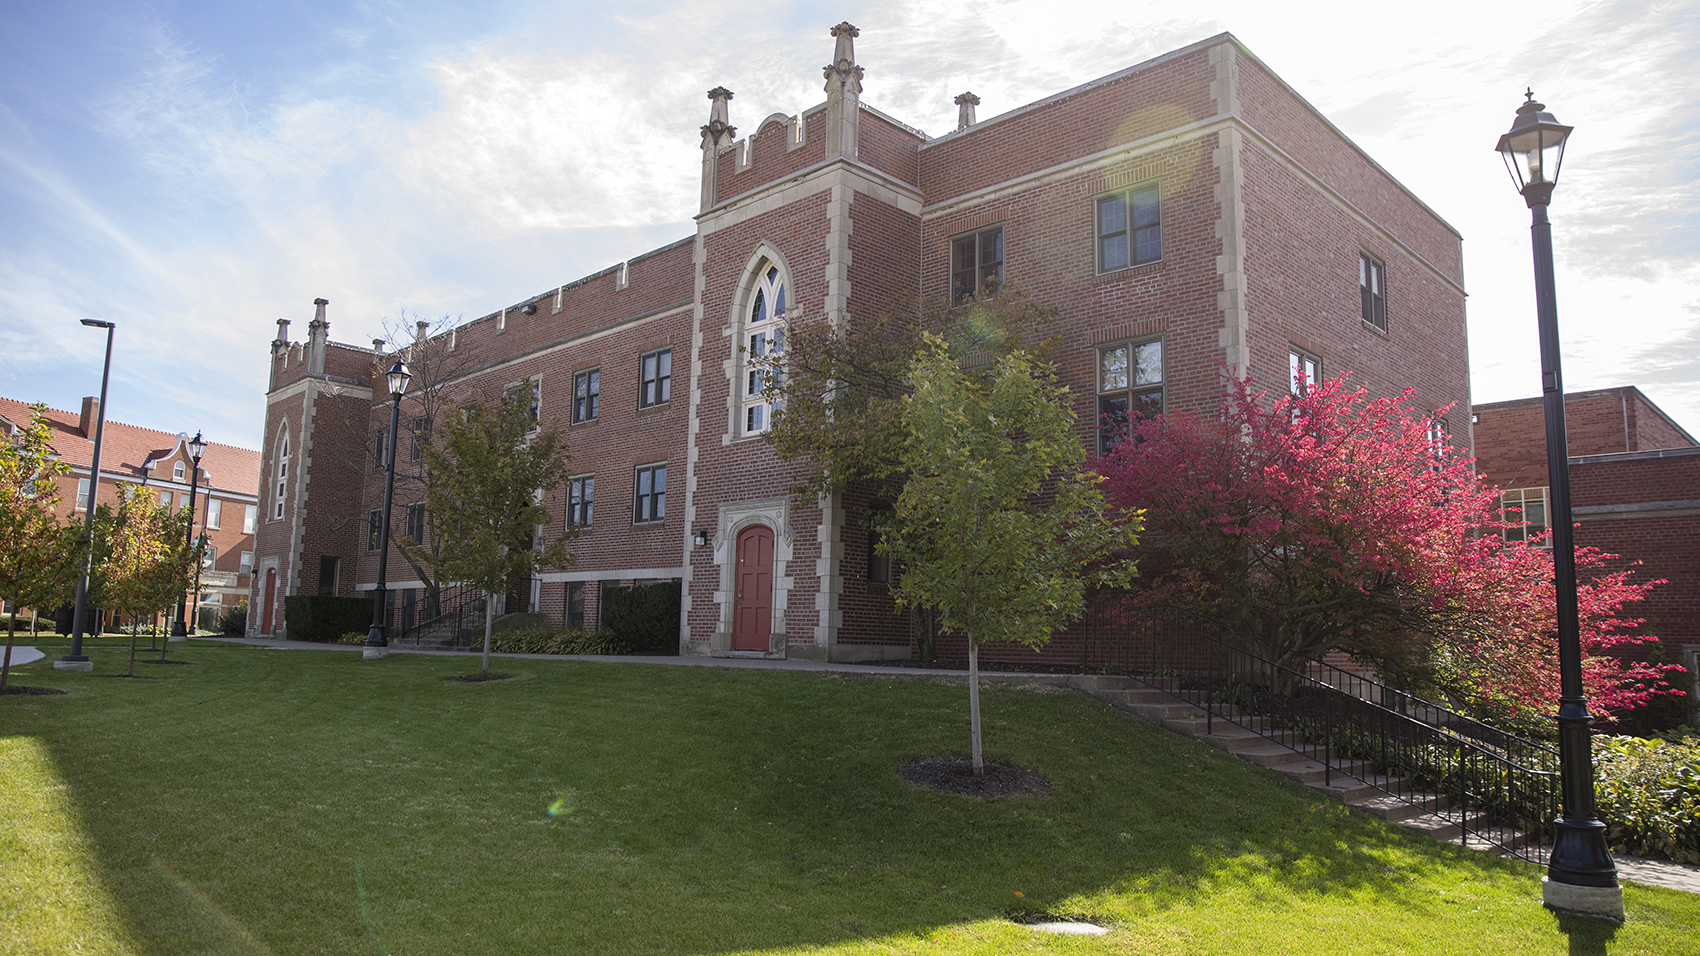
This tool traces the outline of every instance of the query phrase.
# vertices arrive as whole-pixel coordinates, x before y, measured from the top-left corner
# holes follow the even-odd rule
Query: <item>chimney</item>
[[[311,375],[324,375],[325,347],[328,340],[328,321],[326,314],[327,299],[317,297],[314,302],[316,308],[314,320],[309,323],[309,333],[307,357],[307,372]]]
[[[416,323],[416,329],[415,344],[424,343],[428,337],[429,322],[419,319]]]
[[[730,125],[728,103],[735,94],[720,85],[706,93],[712,104],[709,123],[701,127],[703,160],[701,199],[701,210],[706,212],[717,200],[717,157],[720,147],[733,144],[736,128]]]
[[[981,99],[971,92],[964,92],[954,98],[954,102],[959,106],[959,112],[957,130],[963,130],[975,124],[976,120],[975,107],[980,104]]]
[[[864,70],[855,63],[853,39],[859,35],[858,29],[846,21],[832,27],[830,33],[835,39],[834,62],[823,68],[827,96],[825,156],[828,160],[840,157],[852,159],[857,158],[857,140],[859,117],[859,97]]]
[[[93,396],[87,396],[82,401],[79,426],[85,437],[91,440],[99,419],[99,410],[100,402],[98,398]]]

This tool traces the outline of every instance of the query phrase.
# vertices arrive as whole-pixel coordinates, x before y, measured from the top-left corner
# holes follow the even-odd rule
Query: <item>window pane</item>
[[[1155,261],[1162,257],[1160,228],[1153,226],[1139,229],[1136,233],[1136,262],[1143,263]]]
[[[1156,384],[1163,381],[1162,370],[1162,343],[1160,339],[1139,345],[1135,351],[1136,371],[1134,379],[1134,385]]]
[[[776,288],[775,295],[775,302],[773,310],[775,319],[779,317],[786,311],[786,290],[783,284]]]
[[[655,487],[653,517],[658,520],[665,517],[665,499],[666,477],[665,467],[656,467],[655,472]]]
[[[1132,198],[1134,207],[1133,224],[1137,227],[1156,225],[1160,219],[1160,208],[1158,200],[1158,191],[1155,187],[1134,194]]]
[[[1099,220],[1099,236],[1105,236],[1125,232],[1127,224],[1126,217],[1125,201],[1119,196],[1102,199],[1098,204]]]
[[[1123,268],[1129,264],[1128,253],[1128,241],[1126,233],[1120,233],[1115,235],[1104,237],[1102,241],[1100,255],[1102,261],[1101,270],[1106,271]]]
[[[257,506],[253,505],[246,505],[245,510],[243,528],[243,534],[251,534],[255,531],[257,515]]]
[[[765,293],[758,289],[752,309],[750,319],[751,324],[758,324],[766,321],[767,316],[765,298]]]
[[[222,502],[220,499],[209,499],[207,503],[207,512],[205,522],[205,526],[210,529],[219,529],[221,520]]]
[[[1001,263],[1003,259],[1003,240],[1001,228],[982,233],[980,237],[980,251],[979,260],[982,267],[992,266]]]
[[[1100,454],[1107,454],[1126,436],[1129,402],[1125,394],[1114,396],[1100,396],[1098,403],[1098,425],[1101,437],[1100,446]]]
[[[1147,419],[1156,417],[1162,413],[1162,390],[1157,390],[1134,394],[1131,412],[1136,419]]]
[[[1100,351],[1100,392],[1128,387],[1128,350],[1126,346]]]
[[[964,237],[955,241],[954,245],[953,268],[958,275],[966,277],[971,285],[977,269],[975,242],[974,237]]]
[[[751,405],[746,410],[746,432],[755,433],[762,431],[765,427],[764,405]]]

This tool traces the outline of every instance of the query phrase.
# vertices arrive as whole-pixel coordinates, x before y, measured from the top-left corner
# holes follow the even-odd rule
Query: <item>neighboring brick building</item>
[[[784,325],[868,315],[1006,280],[1060,310],[1058,365],[1076,400],[1081,441],[1095,446],[1100,417],[1211,405],[1227,370],[1280,386],[1295,367],[1330,376],[1348,371],[1379,394],[1414,388],[1424,408],[1470,405],[1460,236],[1226,33],[978,123],[972,93],[959,96],[960,128],[933,138],[863,103],[851,25],[839,24],[823,102],[792,115],[772,113],[736,140],[728,90],[715,88],[702,138],[701,203],[694,235],[413,345],[453,356],[455,388],[496,392],[533,383],[542,421],[566,432],[574,481],[549,504],[560,523],[581,496],[596,500],[571,570],[541,575],[529,603],[554,618],[594,619],[597,582],[679,579],[684,587],[681,651],[852,659],[909,656],[914,635],[870,561],[865,498],[854,491],[803,503],[785,494],[797,468],[776,460],[762,439],[771,412],[753,392],[746,356],[774,347]],[[371,447],[389,412],[370,384],[392,356],[328,342],[322,302],[306,343],[289,343],[285,322],[272,346],[253,632],[275,634],[283,595],[324,589],[347,595],[373,586],[376,553],[364,550],[382,471]],[[389,584],[406,594],[422,585],[392,551]],[[1079,654],[1080,633],[1059,634],[1048,655]],[[391,528],[403,528],[409,500],[398,494]],[[1453,433],[1468,446],[1468,423],[1454,420]]]
[[[201,460],[195,500],[195,530],[206,533],[212,553],[201,574],[200,606],[205,627],[225,608],[247,600],[250,588],[249,567],[254,553],[259,455],[255,451],[209,442]],[[175,512],[188,507],[193,463],[188,432],[175,435],[107,419],[102,434],[103,446],[96,504],[116,504],[118,484],[144,485]],[[71,471],[58,480],[60,495],[58,510],[62,517],[83,513],[87,505],[99,400],[87,396],[79,412],[46,409],[53,452]],[[28,424],[33,412],[27,403],[0,397],[0,431]]]
[[[1675,662],[1682,650],[1700,651],[1700,443],[1633,386],[1567,394],[1565,408],[1576,545],[1597,548],[1643,564],[1638,577],[1667,580],[1630,613],[1647,619],[1645,630],[1660,637],[1665,659]],[[1531,398],[1474,407],[1476,454],[1486,482],[1502,490],[1507,507],[1518,507],[1534,533],[1547,529],[1548,480],[1542,399]]]

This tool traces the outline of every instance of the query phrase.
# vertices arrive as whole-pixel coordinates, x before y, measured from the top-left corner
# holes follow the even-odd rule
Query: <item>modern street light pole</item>
[[[1558,716],[1563,807],[1543,885],[1543,902],[1550,908],[1623,919],[1622,891],[1596,808],[1591,751],[1591,716],[1583,687],[1564,392],[1561,371],[1551,228],[1547,213],[1571,127],[1560,125],[1529,92],[1509,132],[1500,138],[1497,148],[1532,214],[1532,239],[1550,493],[1551,532],[1562,692]]]
[[[115,323],[107,321],[85,318],[80,321],[84,326],[106,329],[107,339],[90,474],[90,488],[86,508],[86,529],[89,533],[88,551],[83,572],[79,577],[72,626],[72,642],[69,653],[54,663],[55,669],[85,671],[93,671],[92,662],[82,652],[82,638],[87,617],[87,599],[89,579],[93,569],[94,552],[93,521],[97,504],[103,434]]]
[[[395,455],[399,422],[399,407],[411,377],[403,361],[399,357],[385,375],[392,400],[392,405],[385,457],[386,472],[378,547],[378,569],[376,585],[373,593],[374,605],[372,622],[363,651],[363,659],[381,659],[389,655],[385,630],[387,555],[390,540],[389,529],[395,471]]]
[[[185,535],[185,549],[192,548],[194,541],[194,522],[198,482],[199,464],[206,448],[201,432],[197,431],[196,436],[190,441],[189,446],[193,460],[191,471],[191,492],[188,506],[190,519]],[[186,593],[180,600],[177,615],[169,640],[174,641],[186,641],[188,636],[186,625]],[[199,596],[197,591],[196,598],[196,606],[198,610]],[[199,567],[198,561],[196,579],[198,583]]]

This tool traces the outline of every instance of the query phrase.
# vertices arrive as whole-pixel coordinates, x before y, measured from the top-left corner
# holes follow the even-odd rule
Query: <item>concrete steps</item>
[[[1489,825],[1480,814],[1463,815],[1451,807],[1450,798],[1439,794],[1404,794],[1403,780],[1373,773],[1370,761],[1336,761],[1332,770],[1323,762],[1329,755],[1324,747],[1300,743],[1289,747],[1258,732],[1270,729],[1269,718],[1241,714],[1238,708],[1227,704],[1210,713],[1171,694],[1173,681],[1143,683],[1127,676],[1082,675],[1069,678],[1069,685],[1120,709],[1175,733],[1197,739],[1373,815],[1440,840],[1503,853],[1500,847],[1522,847],[1527,837],[1512,828]]]

